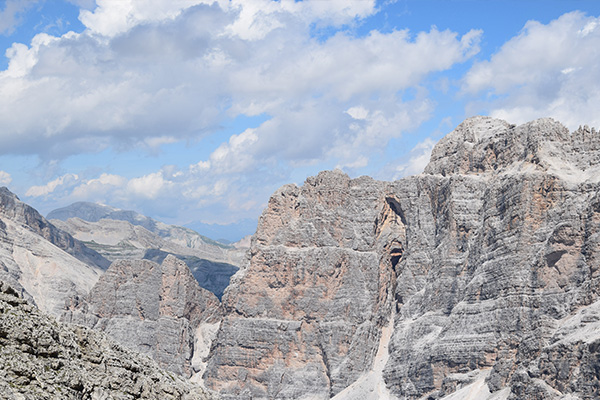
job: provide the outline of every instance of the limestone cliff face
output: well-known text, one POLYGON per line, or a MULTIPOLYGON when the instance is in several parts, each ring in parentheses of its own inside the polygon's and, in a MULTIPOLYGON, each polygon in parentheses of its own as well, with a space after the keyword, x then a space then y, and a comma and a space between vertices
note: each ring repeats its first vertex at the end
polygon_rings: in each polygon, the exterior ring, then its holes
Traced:
POLYGON ((200 400, 214 398, 203 389, 161 369, 150 359, 123 348, 103 334, 83 327, 60 324, 17 295, 14 289, 0 280, 0 377, 0 399, 120 399, 124 400, 143 399, 200 400))
POLYGON ((211 353, 205 380, 209 386, 232 398, 329 398, 339 393, 344 398, 438 398, 477 389, 478 398, 596 398, 600 396, 599 365, 598 299, 600 250, 600 134, 586 127, 570 134, 560 123, 545 118, 518 127, 492 118, 477 117, 467 120, 437 145, 424 174, 387 184, 364 177, 352 180, 340 172, 326 172, 307 180, 303 187, 285 186, 273 195, 252 240, 250 267, 235 276, 223 299, 226 314, 211 353), (387 348, 387 362, 379 379, 385 383, 383 393, 365 378, 381 361, 380 352, 387 348), (390 320, 394 323, 389 346, 382 333, 390 320), (350 390, 360 382, 362 390, 350 390))
POLYGON ((213 294, 200 287, 185 263, 172 256, 168 256, 161 265, 145 260, 125 260, 114 262, 85 298, 75 298, 68 312, 63 315, 64 321, 85 325, 104 332, 126 347, 150 355, 161 367, 188 377, 194 372, 192 362, 196 331, 204 324, 214 324, 220 322, 221 310, 219 301, 213 294))
POLYGON ((341 172, 329 172, 309 179, 303 187, 287 185, 273 195, 259 222, 259 227, 252 241, 250 266, 230 287, 222 300, 227 313, 212 352, 205 379, 210 386, 234 398, 300 398, 305 395, 328 399, 350 384, 370 368, 377 349, 382 327, 388 322, 392 312, 396 274, 392 258, 401 257, 405 232, 402 218, 394 211, 395 200, 384 196, 384 185, 367 177, 351 180, 341 172))

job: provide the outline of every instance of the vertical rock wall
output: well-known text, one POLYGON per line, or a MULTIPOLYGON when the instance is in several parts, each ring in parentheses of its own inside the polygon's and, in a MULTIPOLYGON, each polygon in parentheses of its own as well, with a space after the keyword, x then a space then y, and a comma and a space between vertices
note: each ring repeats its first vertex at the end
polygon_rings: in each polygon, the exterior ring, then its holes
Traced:
POLYGON ((218 299, 211 293, 200 287, 185 263, 170 255, 160 265, 146 260, 125 260, 114 262, 85 298, 74 299, 69 311, 62 316, 64 321, 88 326, 107 333, 115 340, 131 349, 150 355, 162 367, 187 377, 194 373, 192 362, 196 330, 204 323, 211 324, 218 322, 221 317, 221 309, 218 299))
POLYGON ((599 333, 579 334, 595 327, 598 289, 600 142, 598 133, 585 127, 573 133, 551 119, 538 120, 518 127, 496 119, 477 117, 464 122, 436 146, 424 174, 391 183, 378 182, 364 177, 352 180, 340 172, 326 172, 307 180, 303 187, 285 186, 273 195, 252 241, 250 267, 238 274, 223 298, 226 315, 212 348, 205 379, 208 385, 230 398, 330 398, 371 370, 383 328, 395 312, 388 360, 382 375, 391 393, 401 399, 440 398, 476 381, 485 393, 526 399, 528 388, 537 388, 543 399, 570 394, 592 399, 599 394, 596 372, 599 333), (569 380, 590 383, 572 385, 569 380))
POLYGON ((395 275, 389 255, 390 251, 402 252, 403 224, 387 202, 382 202, 384 185, 366 177, 351 180, 344 174, 335 171, 320 174, 308 180, 302 188, 289 184, 274 194, 260 220, 257 232, 253 238, 250 265, 224 295, 223 303, 227 313, 212 352, 205 379, 210 386, 233 398, 299 398, 306 396, 329 398, 347 386, 370 368, 383 326, 387 323, 393 302, 395 275))

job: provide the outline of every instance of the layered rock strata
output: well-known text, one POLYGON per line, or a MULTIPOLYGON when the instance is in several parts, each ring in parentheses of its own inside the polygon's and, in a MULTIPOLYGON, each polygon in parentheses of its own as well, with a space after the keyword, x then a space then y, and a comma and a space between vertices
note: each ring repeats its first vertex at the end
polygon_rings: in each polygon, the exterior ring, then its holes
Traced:
POLYGON ((208 400, 214 397, 201 388, 159 368, 152 360, 123 348, 102 333, 83 327, 58 324, 55 319, 44 314, 17 294, 12 288, 0 280, 0 377, 0 397, 7 400, 28 399, 139 399, 208 400))
POLYGON ((172 256, 167 256, 160 265, 146 260, 125 260, 114 262, 85 297, 74 298, 69 310, 62 316, 64 321, 88 326, 106 333, 118 342, 131 349, 149 355, 162 367, 181 375, 188 377, 203 367, 203 359, 193 359, 194 354, 203 351, 197 333, 219 323, 222 315, 219 301, 212 293, 200 287, 185 263, 172 256))
MULTIPOLYGON (((385 184, 365 177, 352 180, 340 172, 326 172, 307 180, 303 187, 288 184, 273 195, 252 240, 250 266, 237 275, 222 299, 226 314, 211 353, 205 381, 228 398, 328 399, 357 381, 364 381, 374 365, 379 365, 384 326, 394 319, 388 355, 381 377, 391 397, 402 399, 444 398, 477 389, 481 398, 595 398, 600 397, 597 318, 600 244, 600 134, 586 127, 571 133, 559 123, 546 118, 518 126, 490 118, 476 117, 465 121, 436 146, 424 174, 385 184)), ((378 398, 376 390, 363 398, 378 398)))
POLYGON ((388 323, 393 308, 397 263, 404 249, 405 229, 402 217, 394 211, 395 200, 385 198, 382 184, 366 177, 351 180, 341 172, 331 172, 310 178, 302 188, 289 184, 273 195, 261 219, 252 243, 250 265, 229 288, 222 301, 227 313, 212 352, 205 379, 210 386, 233 398, 301 398, 305 396, 328 398, 346 387, 371 368, 383 326, 388 323))

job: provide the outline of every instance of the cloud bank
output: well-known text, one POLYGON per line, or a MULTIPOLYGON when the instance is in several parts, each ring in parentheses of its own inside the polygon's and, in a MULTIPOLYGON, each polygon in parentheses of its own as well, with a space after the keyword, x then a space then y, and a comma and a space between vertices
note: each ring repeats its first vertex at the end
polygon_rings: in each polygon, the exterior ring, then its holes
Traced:
POLYGON ((476 63, 464 78, 463 91, 470 94, 485 93, 486 99, 472 105, 479 108, 483 103, 490 111, 490 115, 516 123, 522 123, 536 118, 550 116, 556 118, 574 130, 580 123, 600 127, 600 114, 597 107, 600 102, 600 67, 600 18, 587 16, 580 12, 571 12, 562 16, 546 25, 530 20, 520 33, 504 44, 499 51, 488 60, 476 63))
MULTIPOLYGON (((143 151, 158 155, 165 146, 184 143, 194 149, 213 143, 192 161, 167 160, 162 166, 136 173, 103 165, 81 170, 62 170, 49 181, 29 188, 25 195, 34 200, 58 206, 72 201, 89 200, 134 209, 180 223, 193 220, 227 223, 259 214, 271 192, 299 171, 314 175, 319 169, 339 167, 351 173, 363 173, 380 159, 389 143, 415 131, 436 114, 436 97, 429 79, 453 70, 462 63, 467 72, 458 78, 458 98, 467 104, 466 115, 484 112, 517 123, 544 116, 552 116, 571 126, 582 122, 598 126, 600 39, 600 19, 577 12, 566 14, 547 24, 531 21, 488 59, 472 60, 479 54, 482 31, 474 29, 462 34, 433 27, 424 33, 401 30, 358 32, 362 22, 380 12, 374 1, 166 0, 152 0, 151 4, 135 0, 98 0, 94 9, 86 1, 79 17, 86 29, 58 37, 38 33, 29 44, 15 43, 7 50, 8 68, 0 73, 0 147, 1 154, 37 155, 46 165, 57 165, 73 156, 87 153, 143 151), (237 119, 250 117, 258 121, 253 127, 223 134, 225 127, 237 119)), ((423 170, 435 141, 421 138, 416 147, 375 173, 382 179, 394 179, 423 170)), ((450 98, 457 86, 446 77, 443 91, 450 98)), ((10 183, 11 176, 0 175, 0 179, 10 183)))
POLYGON ((220 130, 223 123, 239 116, 264 116, 264 121, 257 126, 232 135, 206 157, 188 165, 173 165, 139 176, 105 172, 94 176, 70 171, 44 185, 30 187, 25 195, 34 198, 73 200, 92 199, 112 203, 122 200, 132 207, 152 201, 152 207, 166 209, 175 196, 189 208, 228 204, 231 217, 250 209, 256 215, 263 205, 256 199, 263 199, 287 178, 291 169, 309 167, 321 163, 351 169, 364 168, 392 139, 414 129, 431 116, 435 106, 422 84, 428 75, 449 69, 478 53, 481 31, 473 30, 461 36, 454 32, 434 29, 414 34, 406 30, 374 31, 358 36, 353 29, 361 20, 378 12, 374 1, 224 1, 154 0, 149 8, 147 2, 98 0, 96 8, 79 12, 85 30, 80 33, 70 32, 60 37, 38 33, 28 45, 15 43, 7 52, 9 67, 0 73, 0 110, 0 151, 6 154, 34 154, 49 162, 88 152, 158 149, 164 144, 182 142, 196 143, 220 130), (404 101, 403 92, 411 88, 417 95, 404 101))

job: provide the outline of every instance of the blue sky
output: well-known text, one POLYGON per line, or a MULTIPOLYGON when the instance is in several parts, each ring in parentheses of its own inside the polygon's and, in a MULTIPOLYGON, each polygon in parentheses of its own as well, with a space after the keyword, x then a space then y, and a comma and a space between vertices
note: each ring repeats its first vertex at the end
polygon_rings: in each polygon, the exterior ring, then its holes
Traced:
POLYGON ((434 144, 465 118, 483 113, 518 124, 540 117, 553 117, 572 129, 583 124, 600 127, 600 1, 531 1, 419 0, 376 1, 164 0, 0 0, 0 46, 5 57, 0 57, 0 182, 43 213, 76 201, 92 201, 134 210, 169 223, 198 227, 202 224, 244 224, 227 238, 248 234, 272 192, 285 183, 300 183, 324 169, 340 168, 352 176, 368 175, 387 181, 422 172, 434 144))

